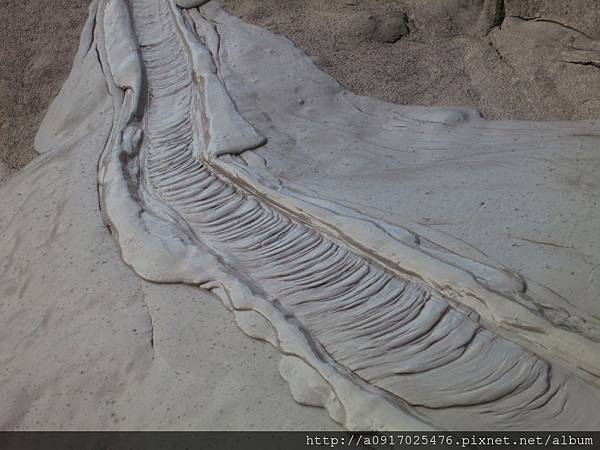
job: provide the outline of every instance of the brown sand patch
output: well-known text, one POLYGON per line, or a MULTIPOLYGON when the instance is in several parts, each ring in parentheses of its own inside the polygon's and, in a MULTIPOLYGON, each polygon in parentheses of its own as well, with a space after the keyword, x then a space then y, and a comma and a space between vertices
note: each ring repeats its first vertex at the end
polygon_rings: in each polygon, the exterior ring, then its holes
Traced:
POLYGON ((47 1, 25 0, 3 0, 0 5, 0 75, 0 184, 10 175, 22 167, 38 154, 33 147, 33 140, 46 109, 58 92, 69 72, 78 44, 80 32, 87 16, 89 0, 57 0, 47 1))

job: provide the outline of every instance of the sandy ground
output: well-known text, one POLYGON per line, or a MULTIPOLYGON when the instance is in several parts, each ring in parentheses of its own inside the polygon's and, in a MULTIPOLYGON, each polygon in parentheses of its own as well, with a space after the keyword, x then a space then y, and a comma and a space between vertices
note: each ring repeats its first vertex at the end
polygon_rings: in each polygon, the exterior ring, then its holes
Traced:
POLYGON ((485 118, 493 119, 566 120, 600 117, 600 70, 598 66, 600 44, 596 41, 600 36, 600 5, 594 0, 569 1, 543 0, 328 0, 287 1, 273 0, 222 0, 227 10, 249 22, 287 36, 319 65, 352 92, 401 104, 474 107, 481 110, 485 118))
POLYGON ((3 0, 0 5, 0 94, 0 185, 9 176, 26 164, 37 155, 33 146, 33 139, 46 109, 59 90, 68 75, 77 48, 80 31, 88 11, 89 0, 54 0, 50 2, 3 0))

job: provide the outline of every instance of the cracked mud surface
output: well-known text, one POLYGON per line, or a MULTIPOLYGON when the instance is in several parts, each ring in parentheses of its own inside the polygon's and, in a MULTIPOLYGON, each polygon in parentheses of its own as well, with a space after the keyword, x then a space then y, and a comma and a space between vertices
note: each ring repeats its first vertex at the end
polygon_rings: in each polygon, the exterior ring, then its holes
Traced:
POLYGON ((400 0, 334 0, 328 1, 222 0, 226 9, 246 21, 286 36, 311 56, 317 64, 353 92, 395 103, 435 106, 465 106, 478 108, 487 119, 561 120, 594 119, 600 117, 600 71, 598 67, 600 60, 600 7, 595 1, 515 0, 400 0), (390 25, 390 17, 397 19, 390 25))

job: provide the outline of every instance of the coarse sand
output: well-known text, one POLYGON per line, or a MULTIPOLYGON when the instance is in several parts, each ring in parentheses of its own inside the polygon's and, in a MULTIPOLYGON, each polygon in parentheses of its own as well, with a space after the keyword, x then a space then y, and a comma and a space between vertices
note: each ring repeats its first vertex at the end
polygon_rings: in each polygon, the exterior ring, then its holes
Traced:
POLYGON ((35 157, 37 153, 34 149, 33 140, 47 107, 54 98, 68 75, 78 46, 80 32, 88 13, 89 0, 58 0, 46 1, 24 0, 1 0, 0 5, 0 105, 0 184, 35 157))

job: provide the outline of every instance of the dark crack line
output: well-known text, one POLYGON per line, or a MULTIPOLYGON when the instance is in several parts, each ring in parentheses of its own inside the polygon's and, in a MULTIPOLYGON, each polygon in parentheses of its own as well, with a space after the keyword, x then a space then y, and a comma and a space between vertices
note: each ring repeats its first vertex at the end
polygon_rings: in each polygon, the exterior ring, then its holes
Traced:
POLYGON ((579 61, 563 60, 563 62, 576 65, 587 66, 591 66, 593 67, 600 68, 600 61, 579 61))
POLYGON ((504 0, 496 0, 495 4, 495 8, 494 15, 492 23, 490 30, 496 27, 501 27, 504 21, 505 17, 505 4, 504 0))
POLYGON ((573 249, 573 247, 554 243, 552 242, 547 241, 543 241, 522 237, 511 235, 506 235, 511 238, 535 244, 546 246, 550 246, 560 248, 569 249, 573 249))
POLYGON ((146 296, 142 289, 142 302, 147 311, 148 321, 150 330, 150 344, 152 348, 153 353, 153 357, 154 359, 156 349, 155 348, 154 329, 154 325, 152 315, 150 311, 150 307, 147 301, 146 300, 146 296))

